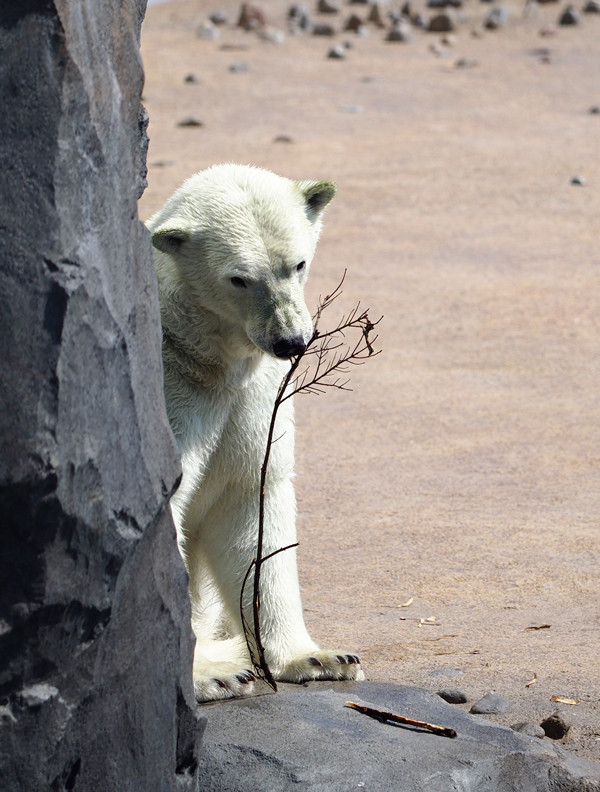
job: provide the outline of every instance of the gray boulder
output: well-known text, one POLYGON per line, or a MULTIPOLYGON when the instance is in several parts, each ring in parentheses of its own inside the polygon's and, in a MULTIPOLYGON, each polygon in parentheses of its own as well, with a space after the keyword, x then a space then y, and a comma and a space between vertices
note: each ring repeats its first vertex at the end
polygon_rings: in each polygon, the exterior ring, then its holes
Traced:
POLYGON ((302 688, 282 685, 279 694, 202 706, 209 720, 200 772, 200 787, 208 792, 288 792, 292 790, 318 792, 342 792, 362 788, 375 792, 447 792, 454 789, 463 792, 594 792, 600 791, 600 765, 572 758, 550 742, 522 735, 502 726, 492 725, 442 701, 440 697, 421 689, 366 682, 362 683, 313 683, 302 688), (347 700, 455 729, 458 737, 451 739, 421 730, 380 722, 344 706, 347 700))
POLYGON ((143 78, 139 53, 139 33, 145 1, 28 0, 0 5, 0 143, 2 232, 0 236, 0 353, 3 375, 0 387, 0 547, 0 788, 2 792, 195 790, 200 732, 191 683, 192 642, 183 565, 178 554, 167 502, 179 476, 179 463, 163 409, 159 314, 148 234, 137 219, 136 201, 145 187, 146 117, 139 103, 143 78))

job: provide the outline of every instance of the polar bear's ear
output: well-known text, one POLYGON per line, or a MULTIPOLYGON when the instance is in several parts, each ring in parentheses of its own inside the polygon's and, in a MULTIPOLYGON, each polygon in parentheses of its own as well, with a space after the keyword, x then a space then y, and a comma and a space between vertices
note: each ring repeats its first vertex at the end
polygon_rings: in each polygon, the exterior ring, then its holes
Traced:
POLYGON ((161 228, 154 232, 152 236, 152 245, 163 253, 173 254, 180 250, 181 246, 189 239, 189 235, 185 230, 174 228, 161 228))
POLYGON ((306 201, 306 212, 308 217, 311 222, 315 222, 320 216, 323 210, 332 199, 337 191, 337 187, 335 183, 327 181, 301 181, 297 183, 306 201))

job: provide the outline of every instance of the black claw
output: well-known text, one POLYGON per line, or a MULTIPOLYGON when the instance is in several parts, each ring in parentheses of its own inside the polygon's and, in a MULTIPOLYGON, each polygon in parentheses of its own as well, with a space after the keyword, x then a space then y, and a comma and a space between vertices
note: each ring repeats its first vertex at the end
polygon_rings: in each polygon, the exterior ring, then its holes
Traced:
POLYGON ((341 655, 336 655, 336 659, 339 664, 344 665, 348 663, 348 659, 345 657, 341 655))
POLYGON ((319 659, 315 657, 309 657, 308 660, 311 665, 316 667, 320 667, 323 668, 323 665, 319 659))
POLYGON ((348 663, 353 664, 360 664, 360 662, 361 662, 359 657, 355 655, 348 655, 347 657, 348 663))
POLYGON ((217 678, 213 678, 212 681, 217 684, 217 686, 223 689, 227 689, 229 687, 228 686, 226 682, 222 680, 217 678))

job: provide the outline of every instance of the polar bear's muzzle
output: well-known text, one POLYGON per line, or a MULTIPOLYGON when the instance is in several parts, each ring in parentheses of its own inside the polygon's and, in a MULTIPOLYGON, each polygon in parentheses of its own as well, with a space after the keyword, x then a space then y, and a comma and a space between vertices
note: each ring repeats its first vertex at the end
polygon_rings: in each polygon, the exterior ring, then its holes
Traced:
POLYGON ((280 339, 273 344, 273 353, 276 357, 284 359, 289 359, 301 354, 305 351, 307 344, 302 336, 298 336, 290 339, 280 339))

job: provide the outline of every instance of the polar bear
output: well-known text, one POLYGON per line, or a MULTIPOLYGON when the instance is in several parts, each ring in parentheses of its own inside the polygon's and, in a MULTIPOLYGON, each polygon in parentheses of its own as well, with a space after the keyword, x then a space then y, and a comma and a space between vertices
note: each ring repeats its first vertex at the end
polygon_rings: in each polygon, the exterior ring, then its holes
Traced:
MULTIPOLYGON (((152 236, 159 291, 163 337, 164 384, 167 412, 182 458, 182 481, 170 504, 188 573, 196 646, 194 658, 194 686, 198 701, 251 695, 256 680, 241 624, 240 597, 243 579, 256 553, 260 480, 268 429, 276 394, 292 358, 304 350, 314 330, 303 292, 321 228, 323 210, 336 193, 335 184, 325 181, 294 181, 255 167, 229 164, 214 166, 189 178, 146 224, 152 236)), ((320 649, 308 634, 302 614, 295 550, 286 550, 265 562, 261 571, 261 633, 267 662, 275 680, 294 682, 317 679, 364 679, 359 659, 352 651, 320 649)), ((295 542, 294 447, 293 407, 291 398, 279 409, 266 482, 263 556, 295 542)), ((245 618, 251 624, 252 577, 243 604, 245 618)))

